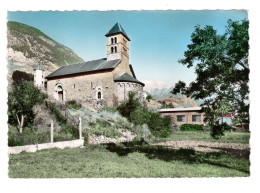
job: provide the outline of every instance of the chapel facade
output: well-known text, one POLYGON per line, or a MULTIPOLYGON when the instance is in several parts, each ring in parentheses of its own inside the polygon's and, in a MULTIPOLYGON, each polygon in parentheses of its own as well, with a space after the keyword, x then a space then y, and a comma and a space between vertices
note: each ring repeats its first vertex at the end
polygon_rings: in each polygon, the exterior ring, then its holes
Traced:
MULTIPOLYGON (((141 103, 143 99, 143 88, 145 85, 136 78, 132 65, 129 62, 129 45, 130 39, 120 24, 116 23, 106 35, 106 58, 99 59, 85 62, 62 66, 44 78, 47 80, 47 94, 50 100, 53 101, 64 103, 71 100, 76 100, 84 104, 101 106, 105 105, 110 106, 117 106, 124 101, 127 100, 130 92, 136 92, 135 97, 139 99, 141 103)), ((37 73, 34 80, 38 80, 37 73)))

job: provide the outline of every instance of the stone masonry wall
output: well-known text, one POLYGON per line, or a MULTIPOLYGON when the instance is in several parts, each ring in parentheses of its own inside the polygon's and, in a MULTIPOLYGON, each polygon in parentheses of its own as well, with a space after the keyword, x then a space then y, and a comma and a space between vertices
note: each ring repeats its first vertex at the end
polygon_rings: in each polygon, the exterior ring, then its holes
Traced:
POLYGON ((106 101, 107 105, 112 106, 113 106, 113 102, 114 86, 113 76, 112 72, 100 72, 98 73, 85 75, 81 76, 77 76, 68 78, 63 78, 55 80, 48 80, 47 92, 49 97, 51 101, 55 100, 55 94, 57 97, 57 92, 55 92, 57 85, 61 85, 64 90, 65 94, 64 92, 65 98, 64 96, 65 101, 73 100, 73 99, 77 100, 88 101, 95 100, 97 97, 97 88, 101 88, 102 98, 102 99, 106 101))

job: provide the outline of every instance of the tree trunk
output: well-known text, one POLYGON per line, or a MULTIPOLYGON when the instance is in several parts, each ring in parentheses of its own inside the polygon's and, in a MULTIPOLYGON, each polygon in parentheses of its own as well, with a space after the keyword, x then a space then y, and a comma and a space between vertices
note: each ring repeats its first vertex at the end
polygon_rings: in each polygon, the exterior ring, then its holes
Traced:
POLYGON ((27 116, 21 115, 21 121, 19 118, 17 114, 16 115, 19 126, 19 131, 21 134, 23 130, 24 120, 24 118, 27 116))

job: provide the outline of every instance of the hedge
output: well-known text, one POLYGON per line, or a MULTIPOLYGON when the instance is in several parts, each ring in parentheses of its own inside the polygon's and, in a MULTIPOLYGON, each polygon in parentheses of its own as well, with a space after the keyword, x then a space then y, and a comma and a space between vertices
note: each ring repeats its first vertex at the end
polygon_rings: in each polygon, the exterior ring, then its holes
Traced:
POLYGON ((189 124, 184 124, 180 126, 180 130, 183 131, 202 131, 203 129, 203 125, 189 124))

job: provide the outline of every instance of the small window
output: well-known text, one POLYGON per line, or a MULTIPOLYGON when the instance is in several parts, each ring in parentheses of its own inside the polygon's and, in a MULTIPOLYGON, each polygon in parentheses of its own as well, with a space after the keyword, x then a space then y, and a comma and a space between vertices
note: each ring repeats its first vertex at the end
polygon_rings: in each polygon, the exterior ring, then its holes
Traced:
POLYGON ((185 116, 186 115, 177 115, 177 122, 185 122, 186 121, 185 116))
POLYGON ((74 85, 74 90, 75 88, 75 83, 74 85))
POLYGON ((116 46, 113 48, 116 50, 114 50, 116 54, 117 50, 117 47, 116 46))
POLYGON ((114 53, 114 49, 115 48, 111 47, 111 53, 114 53))
POLYGON ((117 37, 114 38, 115 43, 117 43, 117 37))
POLYGON ((98 99, 101 99, 101 92, 98 92, 98 99))
POLYGON ((111 44, 115 43, 114 42, 114 39, 112 37, 111 39, 111 44))
POLYGON ((201 115, 192 115, 192 122, 201 122, 201 115))
POLYGON ((91 82, 91 90, 93 87, 93 82, 91 82))

